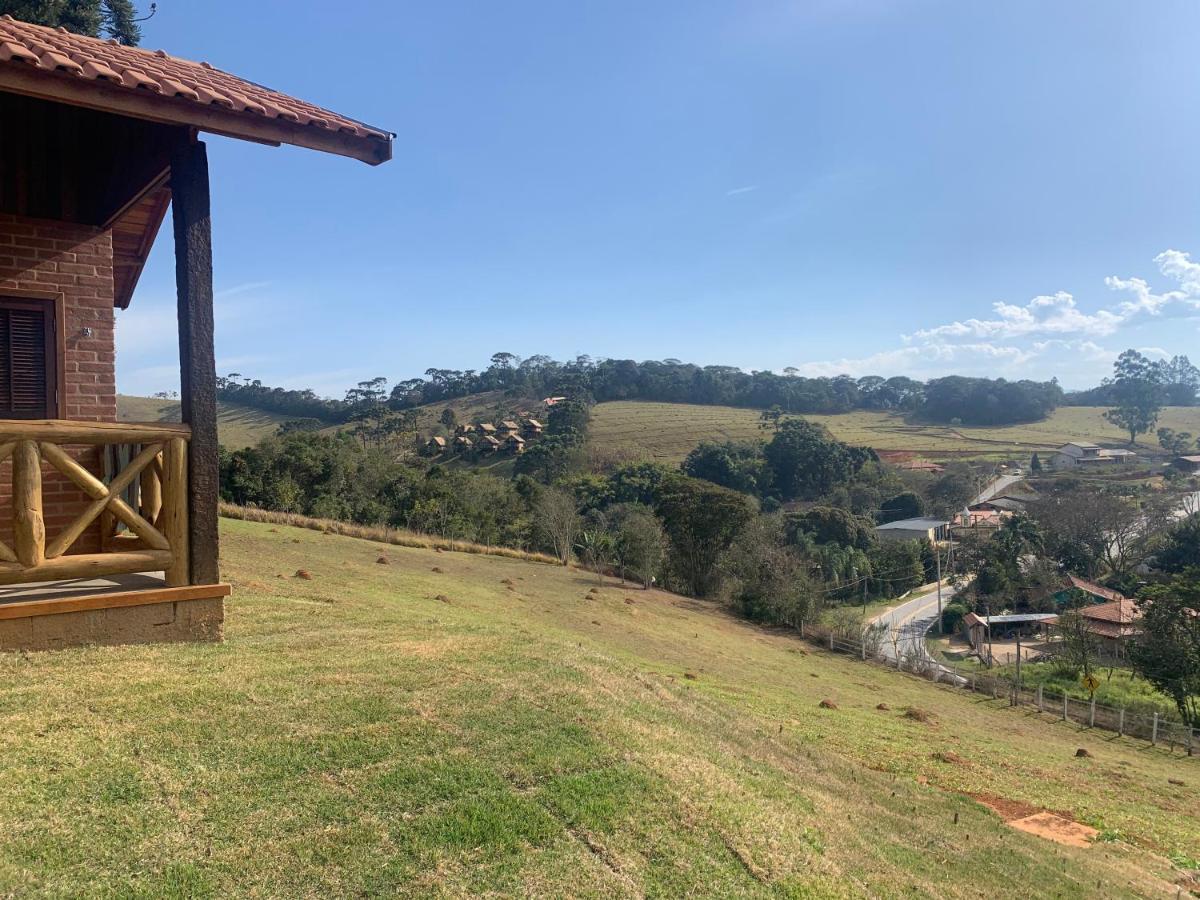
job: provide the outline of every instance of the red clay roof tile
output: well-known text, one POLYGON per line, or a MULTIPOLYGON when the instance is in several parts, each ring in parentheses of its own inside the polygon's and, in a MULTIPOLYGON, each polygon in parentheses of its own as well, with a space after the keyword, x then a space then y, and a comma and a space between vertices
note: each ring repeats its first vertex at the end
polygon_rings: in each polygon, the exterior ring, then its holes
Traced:
POLYGON ((43 92, 29 86, 29 76, 34 75, 46 86, 45 95, 53 99, 134 116, 142 113, 119 101, 132 98, 145 105, 145 118, 192 125, 204 130, 249 139, 285 142, 348 155, 376 164, 390 158, 391 134, 214 68, 208 62, 199 63, 171 56, 161 50, 144 50, 19 21, 0 15, 0 89, 39 95, 43 92), (71 91, 97 82, 120 91, 116 94, 93 92, 77 97, 71 91))

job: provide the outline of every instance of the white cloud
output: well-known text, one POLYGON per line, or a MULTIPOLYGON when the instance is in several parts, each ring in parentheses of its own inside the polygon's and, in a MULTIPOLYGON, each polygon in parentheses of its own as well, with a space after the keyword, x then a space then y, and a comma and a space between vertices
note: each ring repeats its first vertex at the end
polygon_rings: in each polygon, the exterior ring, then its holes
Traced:
MULTIPOLYGON (((1076 372, 1081 379, 1091 379, 1120 352, 1097 341, 1112 337, 1144 321, 1171 317, 1200 318, 1200 263, 1194 263, 1186 252, 1167 250, 1154 258, 1160 274, 1175 284, 1168 290, 1156 292, 1144 278, 1110 276, 1103 281, 1110 290, 1126 295, 1118 304, 1086 311, 1071 293, 1062 291, 1034 297, 1023 305, 1000 301, 992 303, 992 316, 952 321, 900 335, 900 347, 861 357, 812 362, 796 367, 805 375, 902 374, 920 378, 953 373, 1029 377, 1032 369, 1067 377, 1076 372)), ((1159 346, 1144 350, 1157 356, 1171 355, 1159 346)))
POLYGON ((726 196, 734 196, 749 193, 758 190, 758 185, 750 185, 731 189, 726 191, 726 196))

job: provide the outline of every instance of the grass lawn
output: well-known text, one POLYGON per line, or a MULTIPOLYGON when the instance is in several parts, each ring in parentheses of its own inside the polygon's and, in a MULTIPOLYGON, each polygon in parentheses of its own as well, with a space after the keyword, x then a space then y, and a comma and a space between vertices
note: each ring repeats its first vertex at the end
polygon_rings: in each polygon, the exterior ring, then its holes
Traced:
MULTIPOLYGON (((255 445, 264 438, 274 434, 281 423, 294 418, 221 401, 218 405, 218 429, 220 442, 229 449, 238 449, 255 445)), ((178 401, 118 395, 118 421, 129 422, 178 422, 181 418, 181 407, 178 401)))
MULTIPOLYGON (((1131 712, 1148 715, 1156 711, 1174 718, 1179 716, 1174 702, 1143 679, 1136 677, 1130 670, 1118 668, 1111 669, 1104 667, 1095 671, 1099 684, 1095 695, 1097 703, 1117 708, 1124 707, 1131 712)), ((1039 685, 1058 694, 1064 693, 1076 699, 1089 700, 1090 696, 1078 677, 1062 673, 1050 663, 1023 663, 1021 670, 1022 684, 1034 688, 1039 685)), ((997 666, 994 671, 1008 677, 1015 677, 1015 665, 997 666)))
MULTIPOLYGON (((1127 438, 1103 419, 1103 409, 1091 407, 1063 407, 1043 422, 1002 427, 909 425, 902 417, 886 413, 862 411, 830 416, 805 416, 828 427, 837 438, 850 443, 870 446, 878 450, 909 451, 935 458, 959 456, 1024 457, 1036 450, 1047 451, 1075 439, 1120 446, 1127 438)), ((593 411, 590 440, 597 452, 639 456, 669 462, 679 462, 701 441, 754 440, 770 436, 758 427, 760 411, 742 408, 628 401, 598 404, 593 411)), ((1200 434, 1200 408, 1171 407, 1163 411, 1159 425, 1200 434)), ((1143 436, 1142 442, 1155 452, 1159 452, 1153 436, 1143 436)))
POLYGON ((1200 857, 1200 768, 1192 761, 823 652, 729 617, 707 603, 607 584, 594 593, 595 577, 559 567, 499 558, 394 547, 291 528, 223 521, 223 570, 234 585, 223 644, 85 649, 0 657, 0 895, 217 896, 443 895, 626 896, 967 896, 1074 897, 1175 896, 1176 860, 1200 857), (1122 839, 1074 850, 1013 830, 969 794, 982 793, 1069 814, 1122 839), (907 706, 930 711, 929 722, 904 716, 907 706))

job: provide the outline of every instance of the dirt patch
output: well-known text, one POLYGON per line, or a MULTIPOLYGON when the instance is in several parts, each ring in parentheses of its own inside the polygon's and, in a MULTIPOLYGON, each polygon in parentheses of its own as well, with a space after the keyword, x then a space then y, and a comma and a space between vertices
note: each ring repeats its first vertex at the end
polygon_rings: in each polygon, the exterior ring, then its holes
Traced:
POLYGON ((1085 848, 1090 846, 1099 833, 1097 829, 1048 812, 1042 812, 1006 823, 1011 827, 1063 845, 1085 848))
POLYGON ((876 710, 883 711, 890 711, 890 706, 886 703, 880 703, 876 705, 876 710))
POLYGON ((967 765, 969 761, 952 751, 937 751, 932 754, 932 758, 937 761, 949 764, 958 765, 967 765))
POLYGON ((903 713, 903 717, 908 719, 927 724, 935 724, 935 717, 930 711, 917 707, 907 707, 903 713))
POLYGON ((442 574, 443 570, 439 567, 434 566, 436 567, 432 567, 431 572, 439 574, 442 574))
POLYGON ((820 708, 826 709, 835 710, 839 708, 836 702, 830 699, 824 699, 818 704, 820 708))
POLYGON ((313 577, 309 571, 305 569, 300 569, 295 572, 294 577, 304 580, 312 580, 312 576, 313 577))
POLYGON ((382 565, 389 565, 390 561, 385 556, 381 556, 377 558, 376 563, 382 565))
POLYGON ((992 794, 981 793, 968 795, 994 811, 1006 822, 1031 816, 1043 811, 1037 807, 1024 802, 1001 797, 992 794))

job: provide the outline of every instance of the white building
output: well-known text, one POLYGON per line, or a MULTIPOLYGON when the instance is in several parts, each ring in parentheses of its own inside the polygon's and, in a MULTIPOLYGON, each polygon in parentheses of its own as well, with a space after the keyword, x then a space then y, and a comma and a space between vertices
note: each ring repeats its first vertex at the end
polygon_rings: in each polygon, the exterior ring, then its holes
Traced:
POLYGON ((1102 467, 1133 463, 1138 458, 1133 451, 1121 449, 1106 449, 1093 444, 1072 442, 1064 445, 1057 450, 1050 463, 1057 469, 1066 469, 1078 467, 1102 467))

